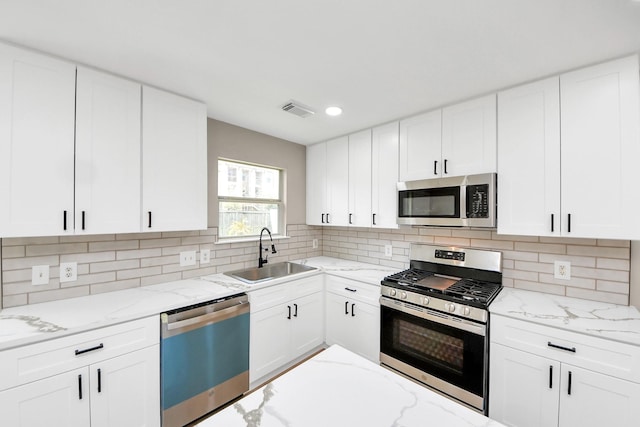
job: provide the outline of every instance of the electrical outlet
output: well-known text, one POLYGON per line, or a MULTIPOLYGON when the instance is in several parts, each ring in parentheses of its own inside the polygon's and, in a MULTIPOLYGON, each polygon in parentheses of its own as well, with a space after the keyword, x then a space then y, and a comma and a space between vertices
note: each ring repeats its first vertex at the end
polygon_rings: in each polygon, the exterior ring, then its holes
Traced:
POLYGON ((32 266, 32 285, 47 285, 49 282, 49 265, 41 265, 37 266, 32 266))
POLYGON ((312 241, 312 247, 313 249, 317 249, 318 247, 318 239, 316 238, 315 237, 312 241))
POLYGON ((571 263, 568 261, 554 261, 554 278, 564 280, 571 280, 571 263))
POLYGON ((185 266, 191 266, 196 264, 196 251, 182 251, 184 252, 180 252, 180 266, 184 267, 185 266))
POLYGON ((393 249, 392 245, 385 245, 384 248, 384 252, 385 256, 390 257, 393 255, 393 249))
POLYGON ((210 262, 210 249, 201 249, 200 254, 200 262, 201 264, 210 262))
POLYGON ((61 283, 66 282, 71 282, 77 280, 77 262, 68 262, 66 263, 60 263, 59 274, 59 279, 61 283))

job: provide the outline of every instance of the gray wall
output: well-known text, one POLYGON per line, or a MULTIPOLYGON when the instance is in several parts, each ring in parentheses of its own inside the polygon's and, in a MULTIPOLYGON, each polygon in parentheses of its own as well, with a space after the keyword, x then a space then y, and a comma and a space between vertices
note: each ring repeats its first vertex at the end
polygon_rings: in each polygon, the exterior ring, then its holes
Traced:
POLYGON ((277 167, 285 170, 285 196, 287 217, 286 224, 304 224, 306 220, 306 146, 277 138, 209 118, 208 123, 208 163, 209 167, 208 188, 208 227, 217 227, 218 223, 217 190, 217 161, 219 157, 277 167))

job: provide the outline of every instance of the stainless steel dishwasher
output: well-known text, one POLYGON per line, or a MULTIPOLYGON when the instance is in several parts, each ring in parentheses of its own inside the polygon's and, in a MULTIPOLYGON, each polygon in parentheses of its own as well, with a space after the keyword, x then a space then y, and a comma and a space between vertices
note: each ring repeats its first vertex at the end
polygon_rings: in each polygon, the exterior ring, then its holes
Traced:
POLYGON ((161 385, 162 423, 163 427, 183 426, 241 395, 249 389, 249 302, 246 294, 241 294, 169 311, 161 314, 161 385))

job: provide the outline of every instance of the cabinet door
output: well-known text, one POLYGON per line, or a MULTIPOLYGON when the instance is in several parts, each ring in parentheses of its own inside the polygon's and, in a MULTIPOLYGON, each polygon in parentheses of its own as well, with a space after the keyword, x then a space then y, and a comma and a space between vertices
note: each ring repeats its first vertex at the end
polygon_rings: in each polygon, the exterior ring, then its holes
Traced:
POLYGON ((5 426, 36 427, 54 426, 85 427, 90 425, 90 395, 88 373, 88 368, 81 368, 0 392, 0 425, 5 426))
POLYGON ((399 123, 395 122, 372 129, 372 209, 372 216, 371 223, 373 228, 397 228, 397 196, 399 141, 399 123))
POLYGON ((291 328, 291 359, 298 357, 308 352, 321 345, 324 341, 324 324, 323 295, 321 291, 295 300, 291 304, 293 313, 290 324, 291 328))
POLYGON ((405 181, 433 178, 440 176, 441 165, 442 121, 442 110, 436 110, 431 112, 416 116, 400 121, 399 152, 399 181, 405 181))
POLYGON ((379 305, 372 305, 357 301, 349 301, 350 322, 349 328, 353 331, 351 337, 353 341, 350 350, 376 363, 379 363, 380 351, 380 309, 379 305))
POLYGON ((78 66, 76 104, 76 173, 75 228, 76 233, 88 233, 92 234, 140 231, 140 127, 141 85, 137 83, 78 66))
POLYGON ((207 228, 207 139, 206 106, 201 103, 166 92, 144 86, 143 91, 142 130, 142 225, 142 231, 194 230, 207 228))
POLYGON ((559 423, 561 427, 593 427, 610 426, 629 427, 638 425, 640 418, 640 384, 634 383, 591 371, 566 364, 563 364, 560 397, 560 410, 559 423), (569 380, 572 384, 569 395, 569 380))
POLYGON ((326 293, 325 323, 326 325, 325 340, 328 345, 337 344, 350 350, 353 348, 354 337, 357 332, 350 327, 351 323, 349 318, 350 314, 350 310, 349 301, 343 297, 332 293, 326 293))
POLYGON ((159 344, 123 355, 91 366, 91 427, 109 426, 116 427, 152 427, 160 425, 160 379, 159 344))
POLYGON ((326 161, 326 142, 307 146, 306 151, 306 223, 309 225, 323 225, 325 221, 326 211, 326 170, 327 166, 326 161))
POLYGON ((640 132, 639 81, 638 56, 633 56, 564 74, 560 76, 562 124, 561 132, 562 148, 562 210, 566 220, 571 215, 571 231, 568 223, 562 227, 566 236, 630 239, 640 238, 640 224, 637 220, 637 213, 640 209, 640 197, 636 188, 640 178, 637 160, 640 156, 640 132))
POLYGON ((371 130, 367 130, 348 136, 348 188, 349 214, 348 221, 349 225, 360 227, 371 227, 372 173, 371 158, 372 154, 371 147, 371 130))
POLYGON ((348 173, 349 163, 348 159, 349 155, 348 142, 348 137, 342 137, 326 142, 327 156, 327 168, 326 172, 327 192, 327 221, 328 225, 343 226, 348 226, 348 181, 349 177, 348 173))
POLYGON ((280 305, 257 312, 252 312, 250 319, 250 382, 252 383, 284 365, 290 361, 290 320, 286 318, 289 316, 287 305, 280 305))
POLYGON ((73 233, 74 169, 75 65, 8 45, 0 44, 0 199, 0 237, 61 235, 73 233))
POLYGON ((498 173, 500 190, 498 194, 498 234, 547 236, 560 235, 560 120, 559 77, 555 77, 498 93, 498 173))
POLYGON ((443 165, 442 176, 454 176, 496 172, 496 95, 487 96, 444 108, 442 112, 442 159, 443 165))
POLYGON ((490 351, 489 411, 488 416, 508 426, 519 427, 554 427, 558 425, 558 413, 560 382, 560 363, 555 361, 497 344, 491 342, 490 351))

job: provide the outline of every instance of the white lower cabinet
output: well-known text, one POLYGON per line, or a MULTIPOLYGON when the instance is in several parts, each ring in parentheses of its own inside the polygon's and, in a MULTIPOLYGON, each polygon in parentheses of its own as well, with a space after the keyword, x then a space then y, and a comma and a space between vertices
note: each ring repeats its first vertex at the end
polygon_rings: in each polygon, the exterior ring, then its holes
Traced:
POLYGON ((377 363, 379 362, 380 320, 380 307, 378 302, 379 288, 375 286, 343 278, 326 275, 326 309, 325 313, 326 331, 326 343, 330 345, 337 344, 366 358, 377 363))
POLYGON ((12 375, 4 375, 0 394, 0 426, 36 427, 45 426, 109 426, 154 427, 160 425, 159 342, 159 322, 156 316, 149 318, 5 351, 0 354, 0 363, 5 366, 7 371, 12 368, 12 375))
POLYGON ((509 426, 520 427, 598 427, 607 425, 619 427, 636 426, 640 416, 640 384, 637 380, 640 350, 632 346, 520 321, 498 317, 492 320, 492 332, 490 348, 490 373, 489 416, 509 426), (527 341, 526 351, 513 344, 520 340, 527 341), (620 374, 627 369, 631 370, 628 375, 620 374), (627 363, 617 363, 624 358, 627 363), (592 358, 596 350, 599 354, 592 358))
POLYGON ((324 341, 323 310, 323 275, 318 275, 255 291, 250 293, 251 310, 250 345, 250 383, 253 383, 278 370, 299 357, 322 345, 324 341))

